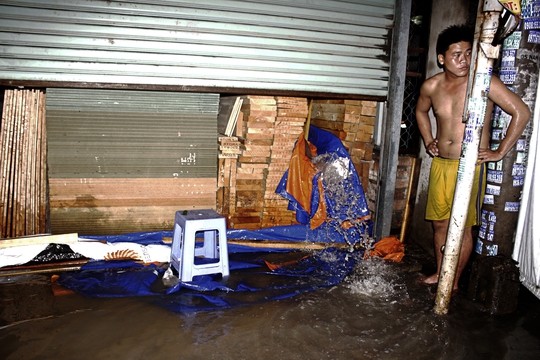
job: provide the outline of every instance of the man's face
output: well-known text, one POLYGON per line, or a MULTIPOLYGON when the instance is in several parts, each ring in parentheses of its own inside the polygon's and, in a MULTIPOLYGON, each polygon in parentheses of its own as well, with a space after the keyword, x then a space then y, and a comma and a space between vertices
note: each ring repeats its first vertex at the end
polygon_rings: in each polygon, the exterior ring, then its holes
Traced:
POLYGON ((471 59, 472 48, 470 43, 465 41, 451 44, 449 48, 444 55, 440 54, 438 56, 438 60, 440 64, 444 66, 445 71, 450 73, 458 77, 467 76, 469 71, 471 59))

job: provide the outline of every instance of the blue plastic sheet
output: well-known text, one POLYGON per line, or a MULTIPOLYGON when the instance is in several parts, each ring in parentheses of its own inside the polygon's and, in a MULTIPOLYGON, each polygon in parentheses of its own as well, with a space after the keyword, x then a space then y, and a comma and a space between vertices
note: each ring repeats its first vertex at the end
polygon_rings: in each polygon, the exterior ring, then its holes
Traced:
MULTIPOLYGON (((307 230, 307 237, 310 241, 321 242, 333 242, 354 244, 365 241, 365 236, 371 237, 373 224, 370 218, 370 214, 364 192, 359 177, 347 151, 340 140, 330 132, 311 126, 309 132, 308 141, 317 147, 317 155, 327 155, 330 162, 342 158, 348 166, 348 175, 342 183, 344 195, 350 201, 339 203, 330 194, 326 193, 328 185, 323 181, 325 192, 324 198, 326 202, 327 221, 314 230, 307 230), (346 230, 341 226, 343 222, 349 220, 354 224, 346 230)), ((311 181, 313 185, 313 191, 310 212, 304 210, 293 195, 288 193, 286 189, 288 173, 288 169, 283 176, 275 192, 289 200, 289 209, 295 211, 297 221, 303 224, 309 224, 311 218, 317 211, 319 197, 317 184, 320 173, 316 174, 312 179, 301 179, 305 181, 311 181)))
MULTIPOLYGON (((353 269, 357 261, 361 261, 363 253, 357 246, 354 252, 333 247, 309 253, 301 252, 297 261, 288 262, 272 271, 265 262, 269 255, 282 252, 293 253, 290 249, 265 249, 228 243, 230 277, 224 278, 219 275, 196 276, 192 282, 167 284, 163 281, 167 268, 153 264, 145 266, 131 261, 92 261, 82 267, 80 271, 62 274, 58 280, 59 284, 88 297, 153 296, 155 304, 176 312, 195 311, 226 308, 291 297, 299 294, 340 283, 353 269)), ((228 239, 300 241, 356 244, 371 236, 372 226, 369 216, 369 212, 360 180, 346 150, 339 139, 330 133, 311 126, 308 140, 316 146, 319 154, 328 154, 330 161, 341 158, 349 164, 348 175, 341 184, 346 195, 355 201, 339 203, 328 194, 325 186, 325 198, 327 209, 327 222, 315 229, 310 229, 309 223, 310 215, 315 213, 319 197, 317 185, 313 186, 312 207, 309 213, 300 207, 294 197, 286 192, 287 172, 283 177, 276 192, 289 200, 289 208, 296 211, 300 225, 280 226, 257 230, 233 229, 226 230, 228 239), (341 225, 347 220, 354 224, 346 229, 341 225)), ((90 239, 105 240, 109 242, 133 242, 144 245, 161 244, 164 237, 172 238, 173 231, 158 231, 106 236, 84 236, 90 239)), ((312 179, 305 179, 316 184, 319 174, 312 179)))
POLYGON ((233 250, 230 254, 230 275, 227 279, 217 275, 195 276, 192 282, 180 282, 172 286, 164 286, 162 278, 167 268, 153 264, 144 265, 129 261, 92 261, 82 267, 80 271, 61 274, 56 283, 88 297, 109 297, 154 296, 153 302, 157 305, 176 312, 197 311, 227 308, 287 298, 318 289, 338 284, 351 272, 360 254, 354 254, 335 248, 329 248, 299 257, 298 261, 272 271, 265 265, 264 258, 269 252, 237 253, 233 250))
MULTIPOLYGON (((233 239, 260 240, 291 241, 306 241, 308 232, 306 225, 289 225, 285 226, 278 226, 254 230, 242 229, 227 229, 227 239, 233 239)), ((82 235, 79 237, 83 238, 104 241, 111 243, 120 242, 132 242, 143 245, 158 244, 163 244, 162 239, 165 237, 172 238, 174 232, 165 230, 164 231, 146 232, 139 232, 126 234, 114 235, 96 236, 82 235)))

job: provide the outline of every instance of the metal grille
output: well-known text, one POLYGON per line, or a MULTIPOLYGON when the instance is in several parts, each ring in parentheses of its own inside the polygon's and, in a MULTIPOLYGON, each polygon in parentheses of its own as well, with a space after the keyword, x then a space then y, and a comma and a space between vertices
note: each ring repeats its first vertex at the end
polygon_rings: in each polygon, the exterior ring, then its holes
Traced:
POLYGON ((418 98, 418 92, 421 85, 420 77, 406 77, 405 82, 404 107, 403 110, 400 138, 400 150, 403 152, 417 152, 419 145, 419 133, 416 121, 415 112, 416 103, 418 98))
POLYGON ((416 0, 412 2, 411 15, 411 21, 409 35, 409 50, 407 62, 407 71, 404 95, 403 113, 402 118, 400 140, 400 153, 418 153, 420 142, 420 136, 417 125, 415 114, 415 110, 420 88, 424 79, 425 71, 425 67, 427 60, 427 47, 429 39, 429 22, 431 7, 431 0, 416 0))

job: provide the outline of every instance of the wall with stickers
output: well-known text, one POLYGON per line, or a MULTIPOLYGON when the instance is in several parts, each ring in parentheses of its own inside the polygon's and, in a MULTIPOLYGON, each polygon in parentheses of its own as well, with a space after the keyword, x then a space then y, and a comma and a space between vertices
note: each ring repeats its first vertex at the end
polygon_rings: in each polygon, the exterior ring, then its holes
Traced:
MULTIPOLYGON (((482 209, 482 220, 475 246, 475 250, 478 254, 490 256, 501 255, 510 258, 514 245, 514 240, 527 164, 530 137, 532 133, 532 122, 531 120, 515 147, 500 161, 487 163, 487 180, 486 193, 482 209)), ((540 0, 524 0, 522 4, 522 19, 518 27, 510 36, 505 39, 501 48, 501 55, 499 65, 499 78, 526 103, 533 113, 537 94, 538 74, 538 63, 540 52, 540 0)), ((493 150, 497 148, 504 138, 511 119, 509 115, 496 106, 494 112, 492 120, 491 145, 493 150)))

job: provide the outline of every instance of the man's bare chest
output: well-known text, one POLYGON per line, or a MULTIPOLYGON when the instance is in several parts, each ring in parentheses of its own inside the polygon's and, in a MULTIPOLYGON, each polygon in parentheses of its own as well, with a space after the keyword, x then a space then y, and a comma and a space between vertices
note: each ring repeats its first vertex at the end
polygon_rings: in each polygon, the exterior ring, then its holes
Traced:
POLYGON ((432 97, 432 106, 436 117, 444 119, 457 119, 461 120, 465 103, 466 89, 463 89, 463 91, 441 92, 435 96, 432 97))

